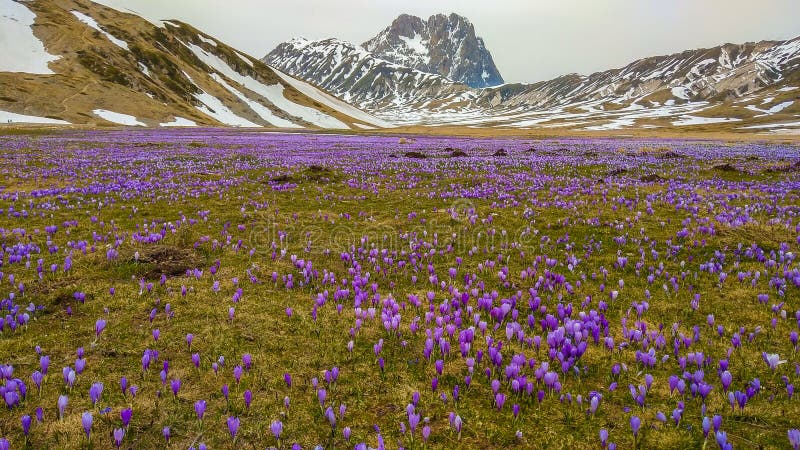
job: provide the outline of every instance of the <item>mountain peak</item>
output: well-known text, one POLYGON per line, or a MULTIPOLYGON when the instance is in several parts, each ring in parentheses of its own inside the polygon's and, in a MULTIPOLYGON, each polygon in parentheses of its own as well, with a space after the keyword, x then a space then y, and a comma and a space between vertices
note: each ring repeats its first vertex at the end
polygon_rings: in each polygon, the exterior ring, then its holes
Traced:
POLYGON ((401 14, 385 29, 375 37, 361 45, 380 58, 425 72, 442 75, 455 81, 479 88, 502 84, 503 80, 483 40, 475 34, 474 26, 467 18, 451 12, 449 15, 437 14, 430 16, 427 20, 408 14, 401 14))

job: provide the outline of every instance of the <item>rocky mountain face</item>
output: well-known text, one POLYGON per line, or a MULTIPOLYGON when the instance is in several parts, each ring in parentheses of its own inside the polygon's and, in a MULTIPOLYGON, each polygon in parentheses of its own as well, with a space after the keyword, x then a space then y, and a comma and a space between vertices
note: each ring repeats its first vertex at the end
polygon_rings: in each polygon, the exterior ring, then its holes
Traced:
POLYGON ((195 125, 298 128, 372 128, 389 124, 334 97, 305 82, 273 69, 262 62, 240 52, 188 25, 177 21, 150 22, 140 17, 84 0, 32 0, 23 2, 0 0, 0 77, 0 117, 1 121, 106 125, 115 124, 149 126, 191 126, 195 125), (2 38, 13 33, 14 39, 2 38))
POLYGON ((466 85, 457 83, 441 75, 430 73, 387 61, 356 45, 336 39, 312 41, 301 38, 296 38, 281 44, 268 54, 263 61, 273 67, 314 84, 356 106, 372 110, 395 110, 399 108, 427 108, 437 103, 447 103, 464 95, 475 97, 473 90, 466 85))
POLYGON ((438 14, 429 17, 427 21, 415 16, 403 14, 396 18, 392 24, 373 38, 362 44, 363 48, 372 53, 378 58, 421 71, 440 75, 475 88, 500 85, 504 81, 482 39, 476 36, 474 26, 464 17, 451 13, 450 15, 438 14))

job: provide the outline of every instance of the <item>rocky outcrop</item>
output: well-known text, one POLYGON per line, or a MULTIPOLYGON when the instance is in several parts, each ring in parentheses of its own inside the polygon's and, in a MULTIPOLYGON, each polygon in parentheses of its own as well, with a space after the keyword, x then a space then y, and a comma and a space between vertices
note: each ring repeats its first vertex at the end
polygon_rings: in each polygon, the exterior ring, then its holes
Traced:
POLYGON ((504 82, 482 38, 476 36, 474 27, 469 20, 456 14, 445 15, 441 14, 433 15, 425 21, 418 17, 404 14, 396 18, 390 26, 362 45, 366 50, 371 52, 377 57, 394 63, 426 72, 440 75, 475 88, 500 85, 504 82))

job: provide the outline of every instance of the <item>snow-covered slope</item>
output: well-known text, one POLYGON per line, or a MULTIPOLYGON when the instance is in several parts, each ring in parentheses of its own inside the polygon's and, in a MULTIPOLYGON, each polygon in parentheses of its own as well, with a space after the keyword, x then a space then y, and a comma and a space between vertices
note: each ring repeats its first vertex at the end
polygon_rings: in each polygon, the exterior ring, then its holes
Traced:
POLYGON ((55 73, 49 68, 49 63, 59 59, 59 56, 48 53, 42 41, 35 36, 32 28, 36 15, 23 4, 10 0, 0 0, 0 56, 0 71, 7 72, 21 72, 37 74, 51 74, 55 73))
POLYGON ((0 108, 11 121, 24 121, 31 117, 54 122, 157 126, 219 125, 254 127, 356 129, 367 127, 385 127, 391 124, 335 98, 309 84, 281 73, 184 23, 172 20, 155 23, 94 3, 78 0, 32 0, 24 2, 0 0, 0 92, 0 108))
MULTIPOLYGON (((529 127, 567 127, 603 130, 636 127, 678 127, 751 121, 792 120, 800 110, 795 88, 800 85, 800 38, 787 41, 733 44, 638 60, 624 67, 584 76, 573 74, 533 84, 507 84, 475 90, 446 77, 432 76, 426 72, 388 61, 361 47, 335 39, 316 41, 294 39, 280 45, 265 57, 264 61, 290 74, 319 86, 347 101, 397 124, 442 124, 529 127)), ((408 30, 401 29, 399 37, 408 44, 408 51, 398 53, 394 59, 412 65, 419 63, 426 47, 402 34, 408 30)))
POLYGON ((625 103, 630 103, 635 100, 656 103, 673 102, 729 100, 740 98, 760 89, 783 81, 787 75, 800 69, 800 37, 789 41, 780 42, 768 41, 738 45, 728 44, 708 49, 690 50, 677 54, 647 58, 636 61, 622 68, 600 72, 587 76, 570 75, 543 82, 530 84, 507 85, 487 92, 487 96, 496 95, 499 102, 508 105, 522 104, 537 106, 554 106, 577 102, 603 99, 625 103))
POLYGON ((262 61, 279 70, 319 86, 343 100, 358 107, 370 110, 384 117, 393 117, 400 111, 424 109, 436 110, 462 95, 477 96, 469 87, 452 81, 442 76, 421 71, 382 60, 360 47, 337 39, 311 41, 301 38, 295 38, 280 45, 266 56, 262 61))

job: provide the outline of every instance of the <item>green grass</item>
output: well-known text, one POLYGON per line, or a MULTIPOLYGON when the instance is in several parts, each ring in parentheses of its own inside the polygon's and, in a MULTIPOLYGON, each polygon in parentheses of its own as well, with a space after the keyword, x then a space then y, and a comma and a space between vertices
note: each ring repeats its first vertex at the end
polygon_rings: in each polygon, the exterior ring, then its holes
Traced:
MULTIPOLYGON (((28 383, 31 394, 19 409, 0 411, 0 434, 23 446, 19 417, 44 407, 45 423, 34 425, 26 448, 109 448, 123 406, 135 411, 124 445, 133 449, 163 446, 162 427, 171 427, 170 448, 184 448, 204 442, 212 448, 260 448, 277 444, 268 430, 272 420, 282 420, 285 427, 280 444, 349 448, 362 440, 376 447, 375 424, 391 448, 598 448, 598 430, 606 427, 622 449, 634 446, 628 423, 631 412, 640 416, 646 424, 636 444, 641 448, 703 448, 700 401, 688 398, 681 425, 655 423, 657 410, 669 415, 677 401, 667 388, 667 376, 681 373, 674 356, 654 369, 643 369, 634 359, 634 350, 608 351, 592 344, 580 362, 581 376, 560 374, 565 392, 585 397, 594 390, 604 393, 598 414, 549 394, 540 406, 534 397, 510 395, 502 412, 493 407, 489 382, 477 368, 470 388, 464 385, 465 366, 455 340, 436 394, 430 391, 435 366, 422 357, 426 308, 402 310, 402 336, 388 334, 378 320, 367 320, 353 338, 347 333, 354 324, 352 292, 340 314, 330 300, 312 320, 313 302, 318 292, 334 290, 318 281, 289 290, 271 281, 272 271, 302 279, 288 255, 313 261, 314 268, 353 281, 339 254, 366 236, 376 249, 409 250, 406 231, 418 230, 419 238, 444 251, 451 241, 455 247, 431 258, 441 281, 458 256, 465 258, 458 274, 473 273, 502 299, 528 291, 535 280, 522 280, 518 274, 542 254, 560 259, 572 253, 584 260, 573 273, 562 262, 555 269, 574 284, 581 274, 588 276, 574 292, 539 292, 550 313, 555 310, 559 293, 578 310, 585 296, 592 296, 591 309, 623 278, 626 284, 606 314, 616 343, 623 342, 620 320, 636 321, 628 312, 631 302, 643 301, 645 288, 651 291, 650 309, 643 317, 650 331, 663 326, 670 354, 673 322, 689 337, 695 324, 701 325, 703 339, 690 351, 703 351, 717 360, 726 353, 733 328, 764 326, 762 334, 730 357, 735 389, 760 376, 765 390, 742 412, 730 413, 713 366, 705 372, 715 387, 707 402, 708 414, 724 414, 724 429, 736 447, 785 448, 787 429, 797 427, 798 403, 787 399, 779 376, 797 380, 788 332, 796 328, 792 321, 779 321, 776 331, 766 326, 774 315, 755 298, 768 289, 764 276, 756 288, 738 282, 732 269, 724 289, 718 289, 716 276, 697 270, 720 249, 731 258, 738 242, 776 251, 780 242, 791 242, 796 234, 781 226, 751 226, 707 236, 707 246, 686 247, 674 258, 660 258, 667 273, 689 272, 678 293, 663 291, 661 277, 651 286, 645 280, 651 257, 638 277, 633 268, 644 235, 657 241, 662 256, 688 214, 659 199, 652 204, 653 215, 645 214, 645 195, 662 195, 667 185, 623 186, 612 181, 599 191, 564 191, 578 179, 589 184, 609 169, 601 166, 549 167, 541 172, 551 177, 544 189, 529 187, 540 200, 559 198, 573 205, 536 208, 533 220, 524 217, 525 205, 498 207, 496 199, 437 199, 428 193, 451 185, 478 186, 485 174, 450 171, 417 174, 413 185, 391 170, 362 178, 379 182, 377 191, 347 187, 348 174, 294 167, 289 178, 299 186, 291 192, 272 192, 264 170, 234 169, 232 155, 213 173, 183 173, 182 185, 234 176, 237 182, 220 193, 197 188, 196 196, 173 196, 161 189, 114 201, 99 209, 94 201, 107 199, 106 195, 68 195, 69 205, 23 221, 3 217, 3 228, 23 227, 31 230, 78 217, 79 223, 67 236, 61 226, 55 239, 62 252, 35 256, 30 270, 10 265, 2 269, 26 284, 24 301, 45 305, 25 329, 0 334, 0 363, 14 364, 16 375, 28 383), (153 264, 135 262, 132 255, 146 246, 131 243, 130 234, 157 219, 179 223, 182 214, 199 222, 183 224, 157 245, 189 250, 204 271, 202 278, 173 275, 162 288, 152 275, 153 292, 140 292, 139 277, 153 273, 153 264), (74 252, 74 269, 34 279, 36 257, 61 265, 66 241, 91 240, 93 231, 113 241, 115 233, 126 237, 117 261, 106 261, 106 242, 96 242, 96 253, 74 252), (329 390, 328 405, 348 407, 332 436, 310 381, 335 365, 342 371, 339 381, 329 390), (398 429, 414 391, 421 392, 419 411, 432 428, 431 440, 424 446, 418 430, 413 442, 398 429), (91 408, 87 391, 94 380, 106 383, 100 407, 111 407, 109 415, 96 414, 91 442, 86 441, 80 428, 80 413, 91 408), (170 363, 169 378, 181 378, 183 387, 176 400, 159 379, 160 361, 144 374, 139 363, 144 349, 157 349, 170 363), (62 385, 60 369, 73 363, 77 346, 86 348, 87 369, 70 392, 62 385), (35 345, 52 357, 50 372, 40 396, 28 377, 38 366, 35 345), (634 406, 626 386, 641 383, 646 372, 656 377, 644 410, 634 406), (475 225, 443 212, 453 204, 472 206, 479 218, 475 225), (230 373, 245 352, 253 355, 254 366, 236 386, 230 373), (773 374, 766 370, 760 351, 776 353, 791 361, 773 374), (225 417, 239 415, 243 424, 235 445, 226 432, 225 417), (212 249, 213 239, 224 243, 223 225, 230 222, 231 243, 241 239, 245 246, 239 252, 229 245, 212 249), (615 392, 607 392, 614 361, 628 365, 615 392), (121 395, 117 382, 122 375, 141 389, 136 398, 121 395), (63 422, 56 419, 56 398, 66 392, 71 400, 63 422), (727 331, 721 339, 703 324, 712 312, 727 331), (209 405, 203 425, 194 418, 193 403, 203 398, 209 405), (379 371, 372 345, 383 338, 386 369, 379 371), (447 423, 452 410, 465 420, 460 439, 447 423), (689 285, 702 295, 699 311, 691 311, 689 285), (93 323, 100 317, 109 321, 106 331, 95 340, 93 323), (590 279, 602 267, 609 270, 605 293, 599 292, 602 276, 590 279), (234 276, 244 291, 242 301, 232 304, 234 276), (613 268, 618 252, 631 258, 627 269, 613 268), (270 245, 275 240, 287 256, 272 261, 270 245), (244 408, 241 393, 249 388, 255 396, 250 410, 244 408), (498 282, 497 270, 508 265, 510 286, 498 282), (216 376, 210 366, 222 354, 227 362, 216 376), (613 202, 620 197, 640 200, 630 209, 613 202), (477 266, 500 255, 504 261, 492 269, 477 266), (224 382, 231 386, 231 400, 227 403, 219 390, 224 382), (191 352, 202 354, 200 371, 191 366, 191 352), (350 443, 345 443, 340 430, 347 425, 354 431, 350 443), (601 248, 584 258, 585 246, 601 241, 601 248), (86 304, 76 303, 71 294, 78 291, 87 293, 86 304), (454 405, 451 395, 454 384, 461 386, 461 399, 454 405), (419 316, 421 330, 411 335, 408 325, 419 316), (207 268, 220 259, 220 271, 212 277, 207 268), (512 418, 511 404, 522 405, 520 418, 512 418), (568 232, 571 249, 555 242, 568 232), (188 332, 196 336, 190 352, 184 340, 188 332), (287 231, 289 239, 279 243, 276 230, 287 231), (612 238, 627 234, 628 243, 620 246, 612 238), (261 282, 252 285, 245 271, 249 269, 261 282), (291 389, 283 381, 285 371, 295 380, 291 389), (168 320, 163 311, 168 302, 175 316, 168 320), (255 212, 251 202, 269 203, 267 207, 255 212), (161 330, 159 342, 153 342, 152 329, 161 330), (159 313, 151 324, 148 317, 152 307, 159 313), (232 322, 228 320, 228 307, 237 309, 232 322), (220 293, 211 291, 214 280, 220 281, 220 293), (356 344, 351 356, 346 347, 352 338, 356 344), (288 411, 282 406, 286 395, 292 400, 288 411), (601 227, 584 222, 597 216, 601 227), (196 214, 208 210, 208 221, 196 214), (492 224, 481 222, 494 213, 492 224), (89 221, 92 215, 106 226, 89 221)), ((427 273, 398 268, 379 259, 359 261, 383 300, 390 296, 400 302, 435 289, 437 305, 446 297, 427 282, 427 273)), ((548 355, 511 340, 503 348, 504 365, 518 352, 542 362, 548 355)), ((724 180, 770 180, 768 175, 724 174, 724 180)), ((497 172, 505 177, 532 171, 524 166, 503 166, 497 172)), ((796 288, 784 298, 790 317, 799 306, 796 288)), ((722 176, 706 168, 693 174, 695 182, 722 176)), ((762 270, 764 266, 745 259, 737 270, 762 270)), ((505 326, 493 331, 487 333, 505 341, 505 326)), ((166 164, 171 167, 190 161, 183 155, 166 164)), ((522 295, 520 315, 527 315, 527 295, 522 295)), ((485 350, 484 338, 477 332, 475 347, 485 350)), ((739 197, 729 201, 745 207, 751 200, 739 197)), ((1 242, 11 245, 18 238, 7 233, 1 242)), ((69 184, 77 187, 90 182, 76 177, 69 184)), ((754 213, 762 223, 769 219, 767 212, 754 213)), ((13 203, 5 198, 0 205, 5 210, 13 203)), ((704 191, 703 196, 727 193, 704 191)), ((26 191, 30 181, 19 180, 26 191)))

